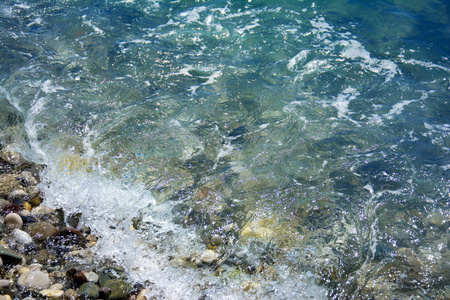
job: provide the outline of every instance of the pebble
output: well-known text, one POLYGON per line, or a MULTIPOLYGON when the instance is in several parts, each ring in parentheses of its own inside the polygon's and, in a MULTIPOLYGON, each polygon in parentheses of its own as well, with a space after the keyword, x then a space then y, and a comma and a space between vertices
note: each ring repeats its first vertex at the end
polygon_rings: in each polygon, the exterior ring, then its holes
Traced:
POLYGON ((210 249, 206 250, 205 250, 200 257, 199 261, 196 262, 199 264, 209 264, 213 263, 219 258, 219 254, 215 251, 210 249))
POLYGON ((9 280, 5 279, 0 279, 0 288, 8 288, 10 286, 11 282, 9 280))
POLYGON ((95 284, 89 282, 85 282, 87 283, 82 284, 80 288, 78 293, 80 297, 89 298, 98 298, 99 296, 99 287, 95 284))
POLYGON ((38 240, 45 240, 53 236, 57 233, 57 229, 53 225, 49 223, 44 221, 40 221, 40 222, 31 223, 27 225, 26 230, 32 237, 38 240))
POLYGON ((64 295, 64 299, 70 300, 74 300, 78 299, 78 295, 77 291, 76 291, 73 289, 69 289, 65 291, 64 295))
POLYGON ((63 290, 55 289, 45 289, 39 292, 43 296, 50 298, 60 298, 64 295, 64 291, 63 290))
POLYGON ((30 244, 33 243, 33 240, 31 236, 27 233, 26 232, 19 229, 14 229, 13 234, 12 232, 13 237, 16 242, 21 244, 25 246, 30 244))
POLYGON ((94 272, 85 272, 84 274, 86 277, 87 281, 94 283, 97 283, 99 279, 99 276, 94 272))
POLYGON ((8 195, 7 200, 15 204, 22 204, 28 196, 27 192, 24 192, 26 191, 19 189, 15 189, 17 190, 14 190, 8 195))
POLYGON ((124 297, 128 294, 129 290, 129 286, 126 283, 119 279, 111 279, 113 280, 109 280, 104 284, 103 288, 108 288, 112 291, 108 299, 120 299, 124 297))
POLYGON ((7 227, 11 229, 15 229, 15 228, 19 229, 22 228, 23 224, 23 221, 21 217, 16 213, 9 213, 5 218, 4 220, 7 227))
POLYGON ((151 290, 143 289, 137 294, 136 300, 150 300, 150 296, 147 295, 150 291, 151 290))
POLYGON ((31 270, 24 273, 19 277, 18 281, 18 285, 29 288, 42 289, 48 289, 50 285, 49 277, 48 274, 42 272, 37 270, 31 270))

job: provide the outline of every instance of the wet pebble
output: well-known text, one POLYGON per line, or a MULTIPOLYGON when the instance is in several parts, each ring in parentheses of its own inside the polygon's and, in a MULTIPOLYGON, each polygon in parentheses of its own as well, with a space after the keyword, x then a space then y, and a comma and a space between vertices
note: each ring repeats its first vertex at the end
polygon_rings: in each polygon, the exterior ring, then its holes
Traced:
POLYGON ((73 289, 67 289, 64 294, 64 299, 69 300, 76 300, 78 299, 78 295, 77 291, 76 291, 73 289))
POLYGON ((87 280, 88 281, 93 283, 97 283, 99 279, 99 276, 94 272, 85 272, 84 274, 87 280))
POLYGON ((59 289, 45 289, 41 291, 40 290, 40 294, 45 297, 50 298, 54 298, 59 299, 57 298, 62 298, 64 294, 64 291, 59 289))
POLYGON ((11 282, 9 280, 5 279, 0 279, 0 288, 8 288, 11 284, 11 282))
POLYGON ((57 233, 57 229, 51 224, 47 222, 43 221, 39 222, 33 223, 31 223, 27 225, 26 230, 33 238, 42 241, 48 239, 48 238, 53 236, 57 233))
POLYGON ((5 218, 4 220, 7 227, 11 229, 15 229, 15 228, 19 229, 22 228, 23 224, 23 220, 22 220, 21 216, 16 213, 9 213, 5 218))
POLYGON ((7 214, 12 213, 17 213, 21 211, 22 209, 22 207, 21 206, 16 204, 9 203, 5 205, 2 208, 3 213, 7 215, 7 214))
POLYGON ((26 232, 19 229, 15 229, 12 234, 15 241, 20 244, 24 246, 25 246, 29 245, 33 243, 33 240, 31 236, 27 233, 26 232))
POLYGON ((8 196, 7 200, 12 203, 15 204, 21 205, 28 197, 28 195, 26 191, 19 189, 15 189, 17 190, 13 190, 8 196))
POLYGON ((120 299, 126 296, 129 292, 129 288, 128 284, 123 281, 119 279, 113 279, 107 281, 102 288, 107 288, 111 290, 110 295, 107 299, 120 299))
POLYGON ((49 275, 41 271, 35 270, 31 270, 24 273, 19 277, 18 281, 18 285, 23 286, 21 287, 40 289, 45 289, 49 288, 50 284, 49 275))
POLYGON ((201 254, 201 255, 199 259, 196 263, 201 265, 202 264, 211 264, 215 262, 219 258, 219 254, 215 251, 210 249, 206 250, 201 254))
POLYGON ((81 298, 86 298, 90 299, 93 298, 95 299, 99 297, 99 287, 95 284, 89 282, 85 282, 87 283, 82 284, 80 288, 78 293, 81 298))

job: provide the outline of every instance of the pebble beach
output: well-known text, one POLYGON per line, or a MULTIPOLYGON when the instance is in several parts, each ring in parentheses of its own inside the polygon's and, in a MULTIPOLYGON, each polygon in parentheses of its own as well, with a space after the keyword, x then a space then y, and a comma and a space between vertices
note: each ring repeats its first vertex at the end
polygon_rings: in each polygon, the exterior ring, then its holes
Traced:
POLYGON ((113 263, 101 265, 95 262, 89 249, 96 243, 97 238, 91 234, 89 227, 79 227, 79 222, 80 215, 66 215, 62 209, 55 209, 43 206, 43 196, 37 186, 40 181, 39 172, 45 167, 28 161, 19 153, 12 151, 7 147, 2 146, 0 152, 0 184, 1 230, 0 255, 1 277, 0 282, 1 300, 14 299, 147 299, 142 294, 146 291, 130 285, 127 281, 127 275, 121 266, 113 263))

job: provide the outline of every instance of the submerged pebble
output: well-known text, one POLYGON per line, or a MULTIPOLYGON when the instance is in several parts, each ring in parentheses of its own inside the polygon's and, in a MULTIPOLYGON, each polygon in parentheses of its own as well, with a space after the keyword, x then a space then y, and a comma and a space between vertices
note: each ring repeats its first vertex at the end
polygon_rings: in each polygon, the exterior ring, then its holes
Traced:
POLYGON ((93 298, 95 299, 99 297, 99 287, 95 284, 89 282, 85 282, 87 283, 82 284, 79 289, 78 295, 83 298, 83 297, 88 299, 93 298))

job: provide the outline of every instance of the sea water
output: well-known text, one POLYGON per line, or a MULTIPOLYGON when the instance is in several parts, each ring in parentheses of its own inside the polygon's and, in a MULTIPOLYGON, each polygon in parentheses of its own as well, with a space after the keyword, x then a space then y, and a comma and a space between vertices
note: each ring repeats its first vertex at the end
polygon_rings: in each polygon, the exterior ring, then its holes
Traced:
POLYGON ((125 267, 132 282, 144 285, 156 299, 298 299, 394 297, 438 297, 450 293, 449 254, 450 106, 450 6, 443 0, 409 1, 398 0, 368 1, 181 1, 135 0, 4 0, 0 5, 0 125, 2 141, 36 162, 46 164, 41 186, 47 206, 62 207, 67 215, 82 212, 82 221, 99 239, 93 253, 98 262, 114 260, 125 267))

